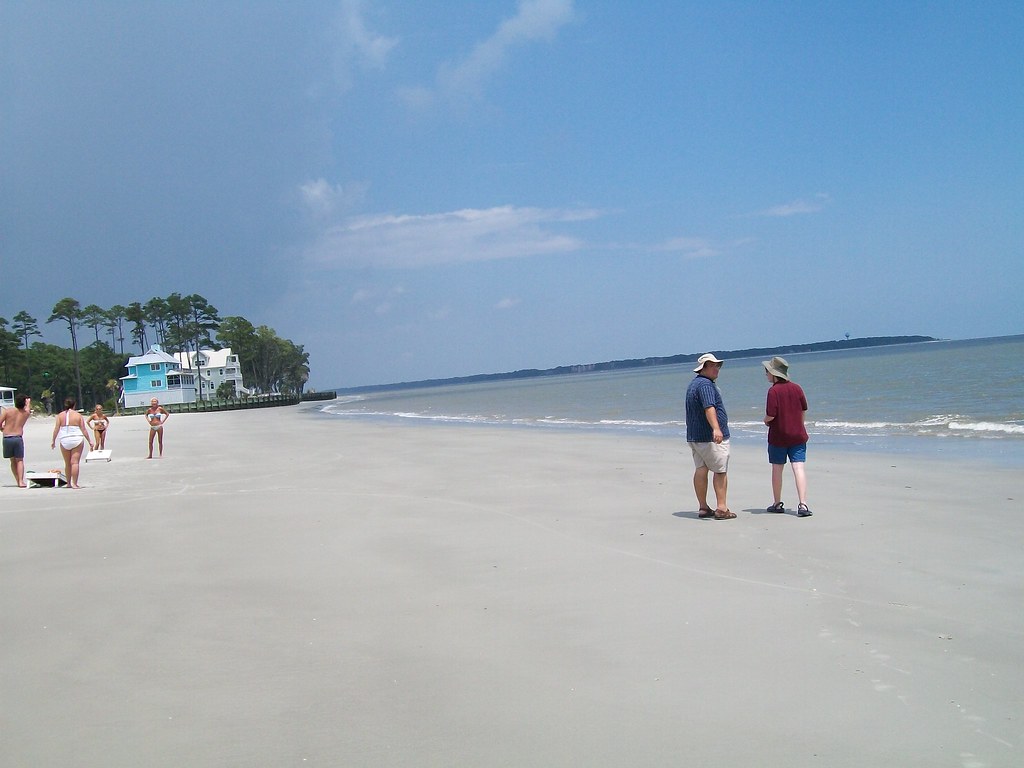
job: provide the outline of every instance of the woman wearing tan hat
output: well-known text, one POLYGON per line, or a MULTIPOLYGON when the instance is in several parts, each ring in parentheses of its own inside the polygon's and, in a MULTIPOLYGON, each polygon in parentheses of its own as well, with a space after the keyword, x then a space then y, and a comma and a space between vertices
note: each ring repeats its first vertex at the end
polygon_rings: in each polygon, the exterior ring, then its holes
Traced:
POLYGON ((812 513, 806 503, 806 475, 805 471, 807 434, 804 421, 804 414, 808 406, 802 387, 789 380, 788 363, 784 358, 776 356, 762 363, 770 384, 767 396, 765 423, 768 427, 768 455, 772 470, 772 486, 774 502, 766 511, 770 512, 783 513, 785 508, 781 498, 784 469, 787 459, 791 463, 799 502, 796 514, 801 517, 810 517, 812 513))

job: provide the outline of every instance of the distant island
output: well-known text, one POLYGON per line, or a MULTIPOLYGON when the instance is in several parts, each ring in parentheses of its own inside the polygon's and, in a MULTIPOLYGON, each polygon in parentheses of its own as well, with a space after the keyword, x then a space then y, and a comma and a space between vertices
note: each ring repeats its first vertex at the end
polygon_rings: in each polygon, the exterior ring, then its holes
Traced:
MULTIPOLYGON (((336 389, 338 393, 353 394, 507 380, 662 366, 695 362, 702 352, 660 357, 652 357, 565 366, 547 369, 526 369, 510 372, 466 376, 441 379, 434 379, 336 389)), ((827 351, 917 343, 937 341, 933 336, 884 336, 837 340, 794 345, 733 350, 708 350, 725 359, 737 359, 761 356, 766 357, 807 352, 827 351)))

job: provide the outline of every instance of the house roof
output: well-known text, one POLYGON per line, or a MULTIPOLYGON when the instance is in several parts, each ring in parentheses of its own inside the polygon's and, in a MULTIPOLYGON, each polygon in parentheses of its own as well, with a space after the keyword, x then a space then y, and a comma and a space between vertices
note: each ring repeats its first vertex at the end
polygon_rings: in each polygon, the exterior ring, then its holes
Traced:
POLYGON ((140 356, 130 357, 125 367, 143 364, 163 363, 175 366, 180 368, 180 362, 173 356, 163 351, 159 345, 152 345, 146 353, 140 356))
MULTIPOLYGON (((200 349, 204 359, 203 367, 223 367, 228 365, 227 357, 232 356, 231 347, 217 350, 209 349, 200 349)), ((194 368, 193 361, 196 353, 190 352, 182 352, 175 355, 176 360, 184 367, 189 368, 194 368)))

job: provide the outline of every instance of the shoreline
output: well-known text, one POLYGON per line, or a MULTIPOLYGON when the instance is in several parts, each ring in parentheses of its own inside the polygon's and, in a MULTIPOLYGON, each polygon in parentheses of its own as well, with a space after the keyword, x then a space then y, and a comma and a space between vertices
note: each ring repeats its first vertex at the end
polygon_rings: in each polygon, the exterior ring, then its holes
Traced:
MULTIPOLYGON (((793 362, 800 367, 796 380, 808 394, 810 406, 806 419, 812 448, 835 448, 873 453, 881 450, 901 454, 946 455, 1024 467, 1024 426, 1019 409, 1024 337, 1015 337, 806 354, 793 362), (950 382, 967 380, 980 365, 990 372, 974 394, 950 382)), ((343 397, 324 407, 326 411, 425 423, 464 423, 568 428, 588 432, 610 429, 617 434, 660 434, 672 436, 683 433, 681 396, 693 374, 685 364, 646 370, 615 371, 577 376, 552 376, 542 382, 493 382, 343 397)), ((764 377, 757 358, 731 362, 719 383, 728 408, 734 443, 763 444, 764 377)))
MULTIPOLYGON (((1016 764, 1021 746, 1024 619, 1021 615, 1024 480, 1010 468, 964 466, 960 460, 815 451, 808 464, 811 518, 766 514, 771 474, 760 446, 734 446, 729 499, 736 521, 697 520, 689 452, 677 438, 328 420, 312 406, 174 416, 166 426, 165 459, 146 460, 144 419, 115 416, 108 437, 114 461, 83 464, 80 491, 15 488, 8 468, 0 490, 0 612, 4 617, 0 761, 7 764, 196 766, 305 764, 378 766, 517 765, 866 765, 947 766, 1016 764)), ((41 469, 61 459, 49 449, 50 418, 26 427, 26 468, 41 469)), ((788 471, 783 499, 795 507, 788 471)))
MULTIPOLYGON (((886 456, 925 460, 964 463, 977 467, 996 466, 1007 469, 1024 467, 1024 440, 1003 437, 997 438, 975 436, 967 434, 950 434, 942 437, 910 434, 888 435, 843 435, 815 433, 809 429, 808 451, 868 456, 886 456)), ((446 416, 403 416, 395 414, 367 414, 356 412, 325 412, 322 403, 315 405, 315 415, 320 418, 357 423, 376 424, 429 429, 437 428, 515 430, 533 431, 539 434, 602 435, 610 438, 668 440, 685 443, 685 426, 648 428, 595 424, 530 423, 483 421, 446 416)), ((732 445, 742 449, 757 448, 763 451, 766 443, 766 434, 757 435, 741 424, 732 436, 732 445)))

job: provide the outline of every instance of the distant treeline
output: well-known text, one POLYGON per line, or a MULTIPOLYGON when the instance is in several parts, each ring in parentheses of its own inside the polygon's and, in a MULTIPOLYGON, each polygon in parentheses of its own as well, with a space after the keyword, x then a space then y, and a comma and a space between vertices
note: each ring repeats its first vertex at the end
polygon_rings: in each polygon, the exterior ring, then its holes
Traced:
MULTIPOLYGON (((83 307, 78 300, 67 296, 56 303, 46 323, 62 322, 69 332, 71 349, 31 340, 41 334, 37 319, 24 310, 18 312, 11 323, 0 315, 0 382, 38 401, 49 398, 59 405, 66 396, 77 395, 77 406, 91 408, 94 402, 114 410, 119 399, 122 378, 132 350, 126 351, 125 340, 137 344, 140 356, 156 342, 169 354, 212 348, 215 334, 221 347, 230 347, 239 360, 248 393, 301 395, 309 375, 309 355, 302 346, 281 338, 267 326, 256 327, 240 316, 221 317, 217 309, 198 293, 184 296, 176 292, 166 298, 154 297, 144 304, 138 301, 105 309, 91 303, 83 307), (90 344, 85 329, 93 329, 95 341, 90 344)), ((227 385, 221 399, 235 393, 233 384, 227 385)), ((200 390, 200 400, 211 395, 200 390)))
MULTIPOLYGON (((652 357, 556 367, 549 369, 527 369, 511 372, 467 376, 442 379, 436 379, 338 389, 338 391, 351 394, 483 382, 640 368, 695 362, 701 353, 682 354, 664 357, 652 357)), ((775 347, 752 348, 736 350, 707 350, 724 359, 736 359, 761 356, 766 357, 806 352, 827 351, 937 341, 933 336, 884 336, 819 342, 775 347)))

